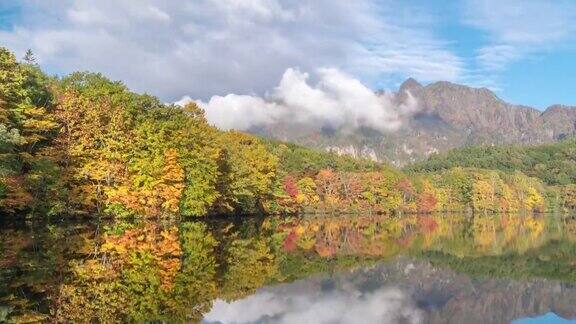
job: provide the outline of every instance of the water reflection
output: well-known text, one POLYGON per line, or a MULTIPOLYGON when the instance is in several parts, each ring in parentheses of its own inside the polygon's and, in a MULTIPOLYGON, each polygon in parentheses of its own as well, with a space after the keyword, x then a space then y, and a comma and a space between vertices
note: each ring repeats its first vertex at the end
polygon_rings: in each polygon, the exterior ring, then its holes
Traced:
POLYGON ((220 300, 216 301, 212 309, 204 318, 204 323, 400 323, 422 323, 423 313, 412 299, 399 289, 382 287, 373 291, 365 291, 351 287, 341 287, 328 291, 323 291, 322 286, 313 280, 308 280, 269 289, 262 289, 255 294, 244 299, 230 303, 220 300))
POLYGON ((2 224, 0 231, 0 320, 20 321, 103 322, 158 320, 173 322, 305 322, 309 319, 328 322, 501 322, 553 312, 565 318, 575 318, 576 290, 573 285, 576 281, 576 220, 570 217, 546 215, 534 216, 510 215, 467 216, 463 215, 321 217, 249 219, 232 221, 190 222, 141 222, 30 224, 2 224))
POLYGON ((548 312, 554 312, 565 318, 576 317, 576 289, 570 284, 537 279, 526 282, 484 278, 475 279, 448 269, 435 267, 428 262, 412 258, 402 257, 370 267, 366 267, 349 272, 314 277, 290 283, 262 288, 255 294, 241 300, 230 302, 218 300, 205 318, 205 323, 426 323, 508 323, 516 318, 539 315, 548 312))

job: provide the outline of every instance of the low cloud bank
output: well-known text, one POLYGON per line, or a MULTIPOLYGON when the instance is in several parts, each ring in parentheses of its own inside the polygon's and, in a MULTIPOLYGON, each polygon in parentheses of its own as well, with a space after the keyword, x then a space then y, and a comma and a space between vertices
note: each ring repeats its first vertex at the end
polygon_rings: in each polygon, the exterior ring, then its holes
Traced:
MULTIPOLYGON (((208 121, 221 129, 226 130, 230 129, 245 130, 255 127, 271 125, 280 123, 321 128, 326 126, 338 129, 355 129, 363 126, 382 131, 394 131, 400 127, 403 117, 415 111, 417 104, 415 99, 409 93, 404 103, 396 104, 392 94, 377 94, 356 79, 333 68, 325 68, 317 70, 317 75, 318 82, 313 85, 310 81, 310 75, 293 68, 288 68, 284 73, 277 87, 262 97, 246 95, 229 94, 225 96, 213 96, 207 103, 200 100, 194 100, 205 110, 208 121)), ((189 97, 184 97, 175 104, 183 105, 193 100, 189 97)))

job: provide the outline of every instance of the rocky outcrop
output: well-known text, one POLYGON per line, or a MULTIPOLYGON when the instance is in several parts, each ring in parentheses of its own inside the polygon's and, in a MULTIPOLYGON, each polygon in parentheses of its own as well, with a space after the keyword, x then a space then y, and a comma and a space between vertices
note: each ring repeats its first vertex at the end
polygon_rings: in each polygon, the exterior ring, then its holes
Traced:
POLYGON ((575 133, 574 121, 576 121, 576 107, 558 106, 551 107, 543 113, 534 108, 509 104, 500 99, 492 92, 485 88, 475 88, 444 82, 436 82, 425 87, 411 90, 412 94, 418 99, 421 113, 435 116, 462 133, 478 134, 480 138, 490 139, 496 143, 539 143, 558 139, 562 136, 571 135, 575 133))

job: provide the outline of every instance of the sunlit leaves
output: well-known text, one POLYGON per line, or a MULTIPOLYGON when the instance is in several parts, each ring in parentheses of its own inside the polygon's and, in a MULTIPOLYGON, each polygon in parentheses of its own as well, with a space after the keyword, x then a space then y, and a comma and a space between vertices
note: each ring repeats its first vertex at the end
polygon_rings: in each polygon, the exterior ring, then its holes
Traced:
POLYGON ((256 138, 253 136, 236 132, 229 132, 222 134, 221 140, 224 148, 223 157, 220 161, 220 170, 221 176, 219 184, 220 191, 222 194, 218 203, 219 210, 223 212, 237 211, 250 212, 262 211, 262 201, 267 199, 271 194, 275 176, 276 176, 278 159, 273 155, 267 151, 266 147, 256 138))
POLYGON ((36 208, 51 212, 50 207, 43 206, 38 199, 46 191, 50 190, 48 186, 36 180, 29 172, 38 159, 44 159, 42 150, 54 136, 59 126, 54 120, 50 112, 52 104, 52 98, 48 88, 48 80, 36 66, 17 62, 13 54, 0 47, 0 208, 7 212, 16 212, 36 208), (33 185, 27 182, 32 181, 33 185))

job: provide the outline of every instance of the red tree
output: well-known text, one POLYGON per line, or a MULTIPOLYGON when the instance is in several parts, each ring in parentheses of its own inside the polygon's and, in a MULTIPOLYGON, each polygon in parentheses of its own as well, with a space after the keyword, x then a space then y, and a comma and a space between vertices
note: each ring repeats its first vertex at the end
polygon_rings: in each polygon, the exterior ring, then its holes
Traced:
POLYGON ((292 198, 297 198, 295 197, 299 194, 297 186, 296 181, 291 175, 288 175, 284 178, 283 183, 284 191, 292 198))

